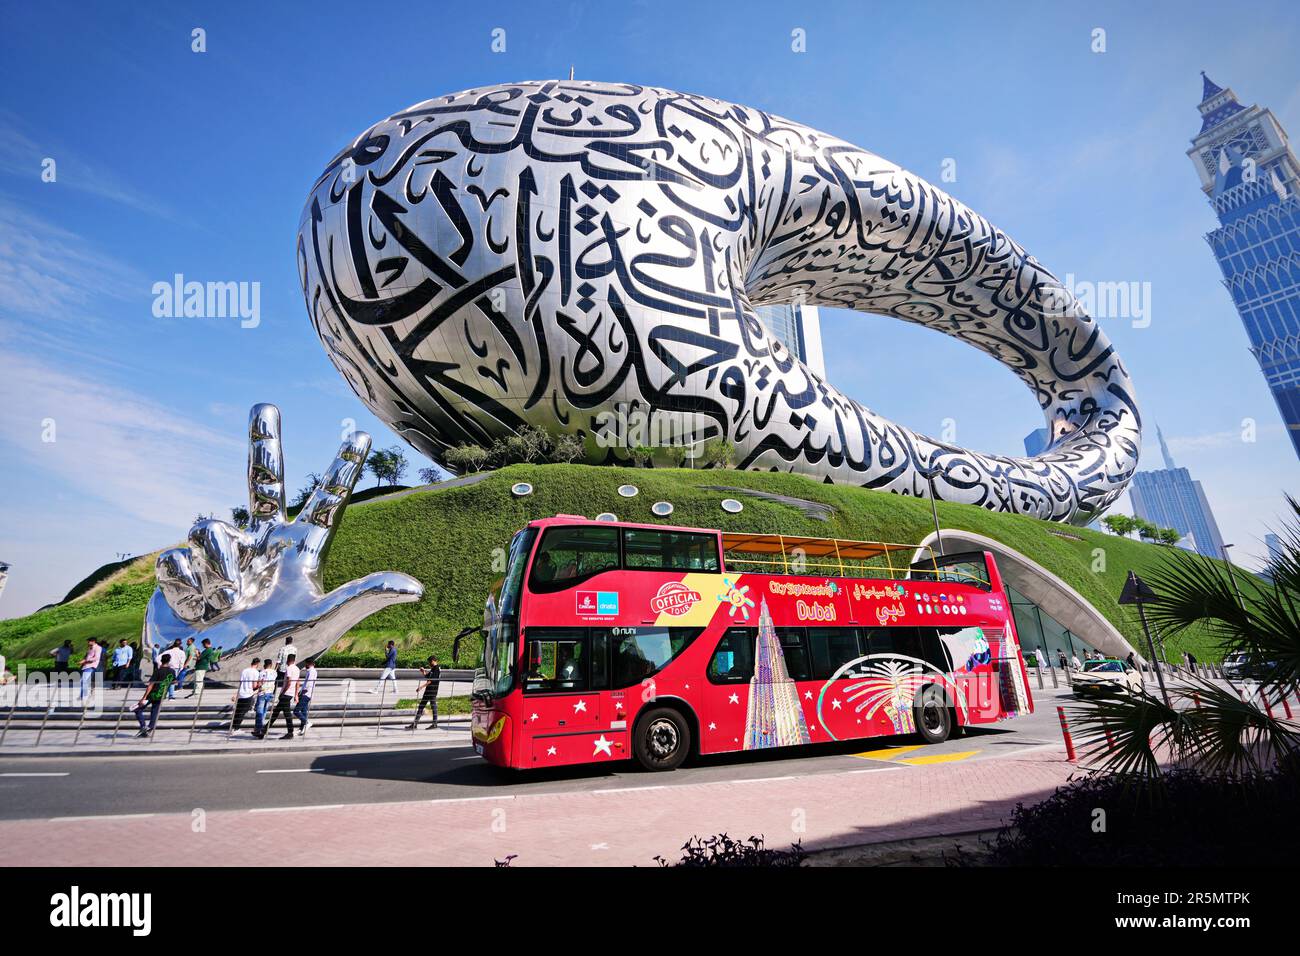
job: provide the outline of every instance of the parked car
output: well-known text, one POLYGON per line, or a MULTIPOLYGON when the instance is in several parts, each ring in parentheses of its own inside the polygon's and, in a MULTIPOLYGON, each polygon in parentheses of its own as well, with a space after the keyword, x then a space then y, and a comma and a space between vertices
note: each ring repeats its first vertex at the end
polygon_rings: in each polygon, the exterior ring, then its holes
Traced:
POLYGON ((1073 677, 1073 688, 1076 696, 1083 696, 1110 693, 1135 693, 1143 690, 1143 681, 1139 671, 1125 661, 1117 659, 1099 659, 1085 662, 1081 671, 1075 673, 1073 677))
POLYGON ((1276 662, 1252 660, 1246 651, 1234 651, 1226 655, 1222 664, 1223 675, 1229 680, 1243 680, 1250 679, 1261 680, 1267 678, 1276 668, 1276 662))

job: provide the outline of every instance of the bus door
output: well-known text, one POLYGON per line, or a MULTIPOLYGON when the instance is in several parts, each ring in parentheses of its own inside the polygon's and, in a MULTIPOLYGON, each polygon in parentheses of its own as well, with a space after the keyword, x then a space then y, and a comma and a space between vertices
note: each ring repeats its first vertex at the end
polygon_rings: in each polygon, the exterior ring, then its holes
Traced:
POLYGON ((525 748, 531 748, 531 764, 525 749, 525 765, 548 766, 590 760, 592 734, 610 728, 610 715, 602 713, 602 689, 607 687, 607 629, 578 627, 530 627, 526 631, 522 705, 520 723, 525 732, 525 748))

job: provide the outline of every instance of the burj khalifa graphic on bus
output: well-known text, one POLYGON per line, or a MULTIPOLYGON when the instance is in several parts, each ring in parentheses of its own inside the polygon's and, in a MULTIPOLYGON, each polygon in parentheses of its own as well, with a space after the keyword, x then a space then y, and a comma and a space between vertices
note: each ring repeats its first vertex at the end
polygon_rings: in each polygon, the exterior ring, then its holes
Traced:
POLYGON ((795 683, 788 674, 782 650, 765 599, 761 603, 755 647, 755 664, 747 706, 745 750, 769 748, 811 742, 795 683))

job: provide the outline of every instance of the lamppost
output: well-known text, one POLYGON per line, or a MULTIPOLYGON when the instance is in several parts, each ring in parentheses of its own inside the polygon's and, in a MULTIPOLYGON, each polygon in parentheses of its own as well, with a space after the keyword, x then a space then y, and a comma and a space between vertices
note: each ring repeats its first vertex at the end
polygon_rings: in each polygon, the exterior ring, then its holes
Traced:
POLYGON ((1232 583, 1239 607, 1244 612, 1245 609, 1244 600, 1235 577, 1234 571, 1235 567, 1228 553, 1228 549, 1235 546, 1231 543, 1226 543, 1221 546, 1221 550, 1224 560, 1228 565, 1228 573, 1232 583))
POLYGON ((1164 701, 1167 707, 1171 706, 1160 665, 1143 608, 1144 603, 1159 601, 1156 593, 1131 570, 1130 570, 1119 600, 1120 605, 1137 604, 1140 618, 1164 701))

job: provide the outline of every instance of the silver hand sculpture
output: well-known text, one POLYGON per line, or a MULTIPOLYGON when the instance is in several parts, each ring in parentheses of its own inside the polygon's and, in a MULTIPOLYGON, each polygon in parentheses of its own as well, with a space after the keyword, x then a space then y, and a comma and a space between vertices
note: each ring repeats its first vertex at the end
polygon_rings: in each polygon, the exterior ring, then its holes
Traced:
POLYGON ((143 637, 144 649, 170 646, 175 639, 207 638, 222 651, 222 665, 236 672, 256 656, 271 656, 291 636, 300 661, 323 652, 359 621, 390 605, 420 600, 424 587, 411 576, 395 572, 376 572, 325 593, 321 585, 321 568, 344 508, 363 468, 370 446, 370 436, 360 432, 346 442, 294 521, 286 520, 279 408, 271 404, 257 404, 250 411, 248 477, 250 523, 246 531, 220 520, 202 520, 189 531, 189 546, 161 552, 156 563, 157 588, 147 608, 143 637))

